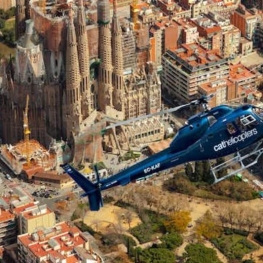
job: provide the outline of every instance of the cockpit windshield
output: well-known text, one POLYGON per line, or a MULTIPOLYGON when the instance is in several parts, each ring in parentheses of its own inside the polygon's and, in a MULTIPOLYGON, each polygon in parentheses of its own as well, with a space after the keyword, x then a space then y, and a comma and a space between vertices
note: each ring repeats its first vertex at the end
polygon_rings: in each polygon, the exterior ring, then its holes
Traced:
POLYGON ((256 108, 253 108, 254 113, 260 118, 263 119, 263 109, 258 107, 254 107, 256 108))

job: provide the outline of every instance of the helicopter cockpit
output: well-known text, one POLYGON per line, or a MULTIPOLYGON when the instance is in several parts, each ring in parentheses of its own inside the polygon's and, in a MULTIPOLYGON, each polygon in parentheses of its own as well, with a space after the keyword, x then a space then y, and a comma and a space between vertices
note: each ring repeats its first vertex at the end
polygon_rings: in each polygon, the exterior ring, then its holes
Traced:
POLYGON ((254 107, 253 110, 254 113, 261 119, 263 119, 263 109, 258 107, 254 107))

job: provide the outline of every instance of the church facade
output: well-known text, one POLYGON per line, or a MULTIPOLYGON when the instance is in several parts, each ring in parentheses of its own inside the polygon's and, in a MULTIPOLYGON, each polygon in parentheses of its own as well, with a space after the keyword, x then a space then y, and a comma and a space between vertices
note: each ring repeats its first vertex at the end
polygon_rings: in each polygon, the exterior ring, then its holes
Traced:
MULTIPOLYGON (((113 5, 113 16, 110 15, 110 3, 106 0, 98 0, 96 9, 92 6, 84 6, 83 1, 78 1, 78 5, 67 3, 63 1, 56 5, 51 1, 37 1, 33 2, 17 0, 17 44, 15 58, 3 63, 0 99, 0 135, 3 142, 13 144, 23 139, 23 114, 27 94, 30 98, 28 116, 31 133, 31 137, 46 146, 54 139, 70 140, 89 130, 90 123, 104 118, 115 120, 123 120, 160 111, 161 107, 161 84, 154 64, 149 59, 149 42, 139 46, 138 36, 145 37, 150 31, 144 26, 135 26, 127 20, 119 18, 117 14, 116 1, 113 5), (30 9, 30 20, 27 13, 30 9), (100 118, 93 117, 98 114, 100 118)), ((107 136, 105 140, 108 149, 112 150, 117 147, 124 148, 129 148, 130 144, 137 144, 162 139, 163 135, 163 128, 157 117, 143 122, 134 123, 132 127, 119 127, 113 132, 115 136, 107 136)))

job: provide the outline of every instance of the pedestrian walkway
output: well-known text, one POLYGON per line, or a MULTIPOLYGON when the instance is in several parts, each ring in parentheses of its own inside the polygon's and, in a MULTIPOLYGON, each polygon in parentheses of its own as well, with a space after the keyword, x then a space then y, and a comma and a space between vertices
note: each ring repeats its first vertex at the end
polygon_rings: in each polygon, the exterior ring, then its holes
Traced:
POLYGON ((204 244, 206 247, 214 249, 216 252, 217 256, 222 263, 228 263, 228 260, 222 252, 213 245, 210 241, 206 240, 205 240, 204 244))

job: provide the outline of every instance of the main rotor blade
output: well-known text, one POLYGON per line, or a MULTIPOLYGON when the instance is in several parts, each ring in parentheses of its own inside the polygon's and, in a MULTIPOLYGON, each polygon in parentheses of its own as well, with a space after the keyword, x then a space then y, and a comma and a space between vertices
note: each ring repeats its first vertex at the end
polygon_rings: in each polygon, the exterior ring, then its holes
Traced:
POLYGON ((124 125, 141 120, 147 118, 168 113, 174 112, 182 108, 186 107, 190 105, 192 105, 192 103, 187 103, 189 104, 186 104, 176 107, 160 111, 161 112, 157 112, 150 114, 141 116, 118 122, 108 126, 104 129, 102 130, 105 131, 111 129, 118 126, 124 125))

